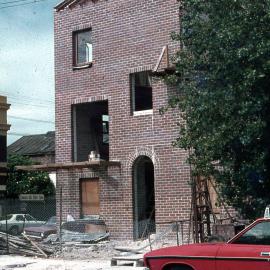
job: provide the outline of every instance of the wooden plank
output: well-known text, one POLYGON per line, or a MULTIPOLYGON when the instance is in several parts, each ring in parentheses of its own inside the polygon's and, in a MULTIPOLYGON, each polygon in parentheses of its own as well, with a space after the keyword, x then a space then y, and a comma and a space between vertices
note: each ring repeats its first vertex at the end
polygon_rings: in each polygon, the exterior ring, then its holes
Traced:
POLYGON ((22 234, 24 238, 25 237, 39 252, 45 256, 46 259, 48 257, 46 253, 34 242, 27 236, 24 234, 22 234))
MULTIPOLYGON (((164 46, 161 53, 159 57, 156 65, 154 69, 153 68, 153 72, 157 72, 160 65, 162 61, 164 55, 167 50, 167 55, 166 53, 167 57, 168 57, 168 45, 167 45, 165 46, 164 46)), ((168 58, 167 59, 167 65, 168 63, 168 58)))
POLYGON ((100 195, 99 188, 99 179, 83 179, 81 182, 82 208, 82 214, 85 215, 99 215, 100 213, 100 202, 99 193, 100 195))
POLYGON ((110 161, 98 160, 96 161, 74 162, 62 163, 55 163, 39 165, 23 166, 16 166, 17 171, 18 170, 25 171, 55 171, 61 169, 81 168, 96 167, 109 167, 114 166, 121 167, 121 163, 118 161, 110 161))

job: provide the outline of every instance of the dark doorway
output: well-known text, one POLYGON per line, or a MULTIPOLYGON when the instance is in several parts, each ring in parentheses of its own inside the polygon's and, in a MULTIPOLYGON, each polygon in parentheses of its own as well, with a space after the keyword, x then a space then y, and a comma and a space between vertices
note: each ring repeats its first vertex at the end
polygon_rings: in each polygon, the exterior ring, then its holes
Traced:
POLYGON ((73 106, 73 158, 75 162, 87 161, 89 159, 89 155, 93 152, 100 158, 104 160, 109 160, 109 124, 108 105, 108 101, 101 101, 99 102, 86 103, 73 106))
POLYGON ((135 162, 133 166, 133 205, 134 227, 134 239, 138 239, 147 237, 150 234, 155 232, 155 199, 154 176, 154 166, 150 158, 144 156, 140 156, 135 162))

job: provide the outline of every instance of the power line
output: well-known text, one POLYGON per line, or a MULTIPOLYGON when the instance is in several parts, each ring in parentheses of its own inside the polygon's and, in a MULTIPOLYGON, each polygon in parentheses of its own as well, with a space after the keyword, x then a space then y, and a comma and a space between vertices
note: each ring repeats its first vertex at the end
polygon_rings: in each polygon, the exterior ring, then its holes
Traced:
POLYGON ((2 7, 0 7, 0 9, 3 9, 15 7, 26 5, 32 4, 40 2, 49 1, 47 0, 34 0, 36 1, 27 2, 29 3, 24 3, 13 5, 6 6, 2 7))
POLYGON ((35 98, 24 96, 12 96, 8 95, 8 97, 7 95, 8 99, 13 99, 11 100, 17 99, 15 100, 20 99, 25 99, 29 100, 36 101, 43 103, 54 103, 54 101, 52 100, 48 100, 35 98))
POLYGON ((47 99, 44 99, 36 98, 24 95, 18 94, 19 95, 13 94, 11 94, 5 91, 0 91, 0 94, 5 95, 9 98, 7 99, 16 99, 20 98, 30 100, 41 101, 47 103, 54 103, 54 100, 50 99, 51 100, 47 99))
MULTIPOLYGON (((15 92, 11 92, 10 94, 10 91, 8 91, 0 90, 0 92, 6 93, 8 95, 18 95, 30 97, 30 96, 25 95, 21 94, 20 95, 20 91, 25 91, 23 90, 18 90, 15 92)), ((47 89, 46 92, 50 93, 54 93, 54 90, 47 89)))
POLYGON ((0 5, 4 5, 14 3, 23 2, 28 1, 30 0, 18 0, 14 1, 10 1, 4 2, 0 2, 0 5))
POLYGON ((11 103, 20 105, 29 106, 36 107, 51 108, 55 106, 51 106, 42 104, 32 104, 20 102, 15 101, 11 103))
POLYGON ((31 134, 18 133, 14 132, 8 132, 8 135, 13 136, 30 136, 31 134))
POLYGON ((8 98, 9 103, 14 104, 18 103, 16 104, 28 105, 30 104, 39 105, 39 104, 43 106, 50 107, 54 106, 55 103, 53 102, 50 103, 36 100, 27 99, 23 100, 16 98, 8 98))
POLYGON ((42 120, 38 119, 28 118, 13 116, 8 116, 8 118, 16 119, 21 120, 36 122, 48 123, 53 124, 56 122, 46 120, 42 120))

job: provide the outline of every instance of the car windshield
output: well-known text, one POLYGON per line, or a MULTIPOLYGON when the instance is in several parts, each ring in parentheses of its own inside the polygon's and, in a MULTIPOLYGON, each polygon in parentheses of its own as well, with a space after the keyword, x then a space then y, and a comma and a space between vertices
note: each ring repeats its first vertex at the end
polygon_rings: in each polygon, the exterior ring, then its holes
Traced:
POLYGON ((6 215, 8 216, 4 216, 0 217, 0 221, 6 220, 10 220, 12 217, 12 215, 6 215))
POLYGON ((258 223, 249 230, 239 237, 232 242, 230 243, 235 244, 244 244, 263 245, 270 245, 270 221, 263 221, 259 223, 258 223))
POLYGON ((56 216, 52 216, 46 223, 48 225, 52 225, 56 224, 56 216))

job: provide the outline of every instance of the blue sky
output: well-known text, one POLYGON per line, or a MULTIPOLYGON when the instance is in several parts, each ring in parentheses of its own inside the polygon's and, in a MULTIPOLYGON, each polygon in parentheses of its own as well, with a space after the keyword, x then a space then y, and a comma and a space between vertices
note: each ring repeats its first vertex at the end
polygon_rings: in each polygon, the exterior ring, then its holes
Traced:
POLYGON ((0 95, 4 95, 8 97, 8 101, 11 105, 11 109, 8 112, 8 122, 12 125, 8 137, 8 144, 20 138, 19 134, 39 134, 54 130, 54 55, 53 32, 53 8, 60 0, 46 0, 43 2, 9 8, 1 8, 7 5, 12 5, 30 2, 33 0, 23 0, 23 2, 19 2, 7 4, 2 4, 13 0, 0 0, 0 95), (38 121, 29 121, 20 118, 32 119, 38 121))

